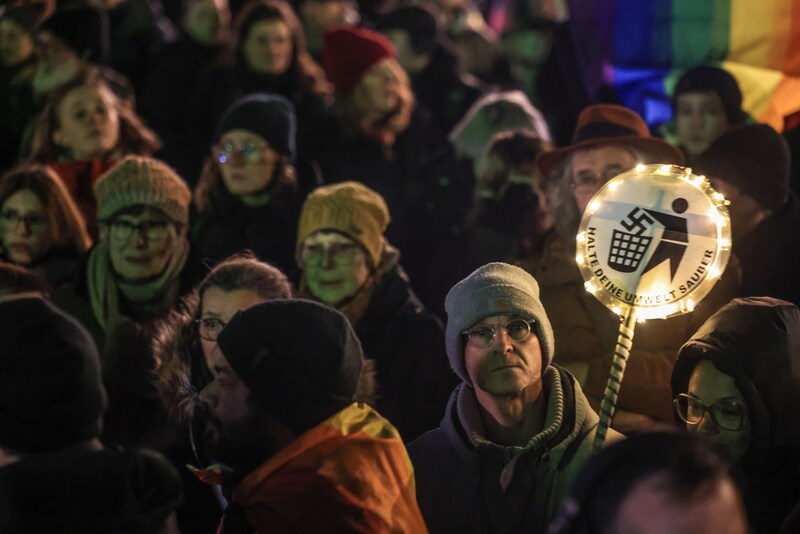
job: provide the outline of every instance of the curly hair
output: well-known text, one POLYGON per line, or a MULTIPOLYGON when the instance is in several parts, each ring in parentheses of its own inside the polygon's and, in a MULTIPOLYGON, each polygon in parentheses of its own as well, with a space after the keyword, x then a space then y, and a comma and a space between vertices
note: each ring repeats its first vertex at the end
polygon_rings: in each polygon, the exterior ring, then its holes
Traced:
POLYGON ((65 187, 54 171, 48 167, 41 165, 24 164, 10 170, 0 178, 0 208, 13 194, 23 190, 29 190, 36 196, 47 214, 49 230, 51 234, 51 250, 68 253, 77 257, 81 256, 90 248, 92 241, 88 233, 85 220, 65 187))
POLYGON ((155 384, 163 403, 168 409, 171 416, 178 421, 189 421, 193 415, 199 392, 210 381, 194 321, 200 318, 204 294, 212 287, 227 292, 244 289, 252 291, 265 300, 292 298, 293 289, 286 275, 272 265, 259 261, 250 251, 243 251, 229 257, 216 265, 194 289, 170 313, 168 317, 157 326, 152 345, 158 368, 155 384))
POLYGON ((33 137, 30 161, 44 163, 68 159, 71 157, 68 150, 54 142, 53 134, 60 128, 59 115, 62 102, 73 90, 83 87, 98 87, 104 89, 111 98, 119 119, 119 136, 117 145, 114 150, 121 156, 130 155, 149 156, 161 148, 162 144, 157 134, 148 127, 132 108, 119 98, 109 86, 98 69, 92 68, 80 72, 71 80, 51 93, 43 111, 37 119, 33 137))

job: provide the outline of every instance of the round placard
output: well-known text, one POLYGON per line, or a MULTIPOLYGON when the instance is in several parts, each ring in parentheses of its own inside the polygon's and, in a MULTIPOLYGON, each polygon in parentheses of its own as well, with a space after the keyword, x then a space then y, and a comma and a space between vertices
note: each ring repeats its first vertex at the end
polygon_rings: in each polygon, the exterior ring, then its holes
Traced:
POLYGON ((621 315, 633 308, 639 319, 663 318, 689 312, 708 294, 727 266, 731 246, 730 223, 726 200, 721 194, 713 190, 705 177, 692 174, 691 169, 672 165, 640 165, 619 175, 604 185, 591 200, 583 216, 577 238, 577 261, 585 282, 585 288, 610 309, 621 315))

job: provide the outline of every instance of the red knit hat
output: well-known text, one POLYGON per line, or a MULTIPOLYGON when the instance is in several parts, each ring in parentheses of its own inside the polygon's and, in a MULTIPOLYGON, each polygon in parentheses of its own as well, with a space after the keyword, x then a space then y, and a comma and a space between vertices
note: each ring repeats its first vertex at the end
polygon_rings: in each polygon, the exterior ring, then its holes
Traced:
POLYGON ((325 32, 322 53, 322 64, 328 79, 334 84, 337 96, 347 96, 356 86, 364 74, 373 66, 385 58, 396 58, 396 51, 391 42, 382 34, 359 27, 335 27, 325 32))

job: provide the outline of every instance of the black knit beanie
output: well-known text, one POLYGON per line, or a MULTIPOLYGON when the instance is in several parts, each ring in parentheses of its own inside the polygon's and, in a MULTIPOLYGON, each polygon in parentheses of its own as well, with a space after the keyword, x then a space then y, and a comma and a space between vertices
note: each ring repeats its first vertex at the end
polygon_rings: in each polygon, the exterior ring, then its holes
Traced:
POLYGON ((248 387, 253 395, 265 405, 269 412, 299 435, 332 416, 353 402, 362 365, 363 355, 360 343, 346 318, 336 310, 311 301, 299 299, 287 299, 266 302, 237 313, 218 336, 218 346, 234 371, 248 387))
POLYGON ((222 135, 233 129, 242 129, 251 131, 263 137, 273 149, 293 161, 295 157, 296 118, 293 105, 284 97, 273 93, 254 93, 244 97, 233 104, 225 111, 214 132, 212 142, 217 143, 222 135))
POLYGON ((35 453, 53 451, 98 436, 101 429, 101 418, 107 406, 106 393, 102 383, 99 359, 95 344, 89 333, 75 320, 44 299, 36 298, 24 298, 0 303, 0 386, 0 446, 16 453, 35 453))
POLYGON ((696 172, 725 180, 755 200, 762 206, 775 212, 780 210, 788 199, 790 176, 790 152, 785 140, 770 126, 762 124, 753 124, 740 126, 729 130, 716 139, 698 159, 693 167, 696 172))
POLYGON ((747 115, 742 109, 742 94, 737 81, 732 75, 723 69, 704 65, 700 65, 685 72, 676 84, 673 94, 673 110, 676 109, 677 99, 680 94, 691 92, 713 92, 719 96, 730 127, 742 124, 746 121, 747 115))
POLYGON ((379 20, 379 28, 382 33, 391 30, 402 30, 407 33, 412 47, 417 54, 430 53, 435 49, 438 31, 436 19, 433 13, 428 8, 421 6, 406 6, 391 11, 379 20))
POLYGON ((107 12, 87 6, 58 10, 41 25, 41 31, 47 31, 52 33, 62 41, 80 57, 96 64, 104 64, 108 57, 110 47, 109 40, 109 22, 107 12))

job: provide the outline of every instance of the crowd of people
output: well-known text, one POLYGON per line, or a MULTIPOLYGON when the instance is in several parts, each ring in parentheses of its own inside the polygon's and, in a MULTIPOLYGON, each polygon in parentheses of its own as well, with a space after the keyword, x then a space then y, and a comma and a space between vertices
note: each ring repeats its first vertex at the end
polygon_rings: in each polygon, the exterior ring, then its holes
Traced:
POLYGON ((552 17, 535 2, 508 4, 514 16, 497 23, 497 3, 462 0, 382 3, 350 0, 12 0, 0 4, 0 370, 0 533, 47 532, 409 532, 674 532, 787 533, 800 531, 800 216, 789 137, 748 117, 736 79, 720 67, 702 64, 687 70, 673 88, 673 122, 651 130, 639 114, 613 101, 591 102, 567 80, 575 68, 564 17, 552 17), (575 258, 577 229, 591 199, 609 180, 641 163, 689 165, 729 201, 732 247, 727 268, 709 294, 689 314, 639 324, 605 447, 596 451, 600 410, 621 319, 587 292, 575 258))

